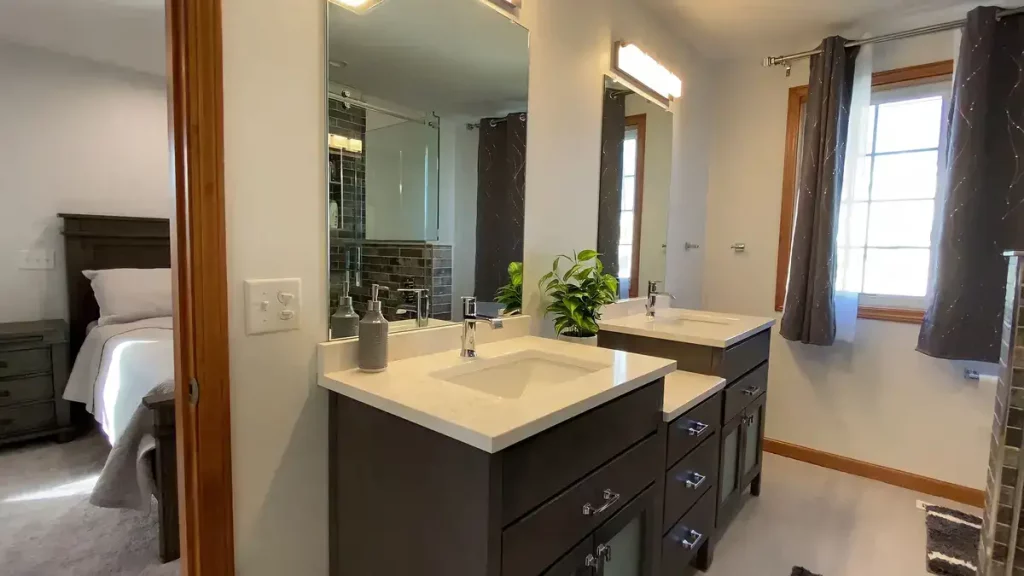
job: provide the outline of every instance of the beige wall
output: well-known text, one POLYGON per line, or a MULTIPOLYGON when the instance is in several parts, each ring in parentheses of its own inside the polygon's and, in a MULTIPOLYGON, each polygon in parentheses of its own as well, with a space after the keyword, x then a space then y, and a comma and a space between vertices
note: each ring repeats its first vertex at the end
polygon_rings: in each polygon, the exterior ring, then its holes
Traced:
MULTIPOLYGON (((819 348, 791 343, 773 335, 767 437, 977 488, 984 487, 994 389, 962 378, 964 364, 933 359, 915 352, 919 326, 860 320, 854 345, 819 348)), ((781 68, 764 69, 759 66, 760 54, 753 54, 747 59, 722 65, 717 92, 708 212, 704 303, 711 310, 773 316, 787 98, 788 87, 807 83, 807 61, 795 66, 789 79, 781 68), (746 242, 747 253, 736 254, 728 248, 734 242, 746 242)), ((875 70, 881 70, 953 58, 953 33, 876 45, 875 70)), ((994 373, 993 366, 975 365, 984 372, 994 373)), ((794 44, 788 50, 797 51, 808 47, 794 44)))
MULTIPOLYGON (((235 535, 239 575, 325 574, 327 570, 327 395, 315 385, 315 344, 326 339, 325 209, 323 195, 325 119, 321 105, 324 87, 324 4, 318 0, 223 0, 226 176, 229 282, 235 535), (303 282, 302 330, 254 337, 244 335, 243 279, 299 276, 303 282)), ((526 205, 526 286, 533 286, 554 253, 592 246, 595 240, 602 85, 613 38, 633 38, 683 74, 684 81, 698 83, 699 67, 691 54, 630 2, 561 0, 527 3, 522 20, 531 31, 530 107, 526 205)), ((677 154, 672 183, 681 173, 677 154)))

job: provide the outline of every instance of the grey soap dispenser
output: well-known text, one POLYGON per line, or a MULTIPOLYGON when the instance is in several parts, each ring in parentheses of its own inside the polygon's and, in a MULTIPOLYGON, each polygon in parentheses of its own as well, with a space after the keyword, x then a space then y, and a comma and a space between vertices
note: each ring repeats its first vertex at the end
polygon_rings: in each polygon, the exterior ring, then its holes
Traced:
POLYGON ((331 335, 332 339, 346 338, 356 336, 358 332, 360 319, 353 307, 353 302, 349 292, 350 288, 348 276, 348 272, 346 272, 342 285, 342 291, 339 300, 339 305, 336 311, 332 316, 330 321, 331 335))
POLYGON ((379 293, 381 289, 388 291, 388 287, 382 287, 377 284, 373 284, 371 290, 372 299, 368 304, 368 310, 359 324, 358 333, 358 366, 361 371, 368 372, 380 372, 386 370, 388 361, 388 323, 381 312, 381 303, 379 299, 379 293))

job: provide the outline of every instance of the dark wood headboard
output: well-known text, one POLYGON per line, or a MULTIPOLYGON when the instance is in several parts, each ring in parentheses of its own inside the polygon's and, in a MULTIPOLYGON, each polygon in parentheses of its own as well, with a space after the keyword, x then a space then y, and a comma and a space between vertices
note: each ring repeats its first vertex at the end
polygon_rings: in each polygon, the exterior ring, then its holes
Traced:
POLYGON ((88 324, 99 318, 99 310, 89 280, 82 274, 83 270, 123 268, 171 268, 169 219, 74 214, 58 214, 63 221, 70 335, 71 360, 75 359, 85 337, 88 324))

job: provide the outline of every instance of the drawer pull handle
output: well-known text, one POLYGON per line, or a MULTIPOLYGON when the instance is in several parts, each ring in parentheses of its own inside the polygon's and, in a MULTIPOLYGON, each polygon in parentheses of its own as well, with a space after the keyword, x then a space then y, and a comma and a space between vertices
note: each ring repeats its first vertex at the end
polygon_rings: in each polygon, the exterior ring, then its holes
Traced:
POLYGON ((591 568, 595 570, 599 567, 599 559, 592 554, 588 554, 585 559, 584 567, 591 568))
POLYGON ((685 483, 686 488, 691 489, 698 489, 706 480, 708 476, 693 472, 689 472, 684 475, 680 475, 676 477, 677 481, 685 483))
POLYGON ((690 421, 689 425, 686 429, 690 436, 699 436, 703 434, 709 427, 709 425, 698 421, 690 421))
POLYGON ((754 420, 754 416, 752 415, 748 415, 743 418, 743 423, 749 426, 753 424, 754 420))
POLYGON ((10 418, 6 418, 4 419, 0 419, 0 427, 5 427, 10 425, 14 423, 14 420, 10 418))
POLYGON ((583 515, 587 516, 592 515, 597 515, 607 510, 615 504, 620 498, 622 494, 616 493, 609 489, 605 489, 603 493, 604 500, 605 500, 604 504, 597 508, 595 508, 589 502, 583 506, 583 515))
POLYGON ((674 536, 674 537, 684 549, 690 550, 696 547, 701 541, 704 535, 692 529, 687 529, 688 533, 686 538, 678 536, 674 536))
POLYGON ((611 552, 612 550, 610 544, 605 543, 598 545, 596 551, 598 558, 602 558, 606 562, 610 562, 612 558, 611 557, 611 552))
POLYGON ((752 397, 757 395, 761 393, 762 388, 759 386, 752 386, 742 390, 742 393, 748 396, 752 397))

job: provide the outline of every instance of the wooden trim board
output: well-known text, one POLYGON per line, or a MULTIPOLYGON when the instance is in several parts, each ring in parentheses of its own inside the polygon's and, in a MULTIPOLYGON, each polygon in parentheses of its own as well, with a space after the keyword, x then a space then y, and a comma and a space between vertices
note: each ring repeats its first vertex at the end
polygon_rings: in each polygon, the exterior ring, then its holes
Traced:
POLYGON ((985 495, 984 491, 891 468, 849 458, 781 441, 765 438, 763 448, 766 452, 822 467, 869 479, 980 508, 984 507, 985 495))

